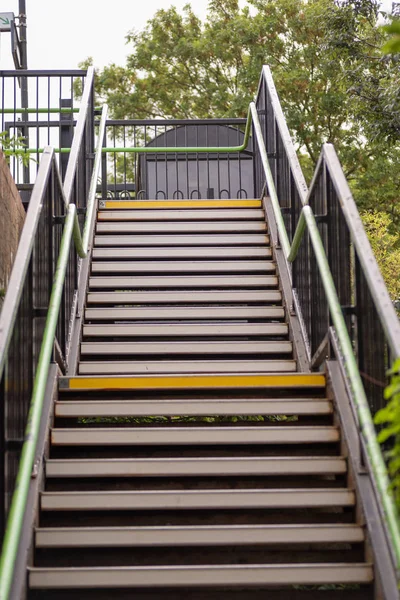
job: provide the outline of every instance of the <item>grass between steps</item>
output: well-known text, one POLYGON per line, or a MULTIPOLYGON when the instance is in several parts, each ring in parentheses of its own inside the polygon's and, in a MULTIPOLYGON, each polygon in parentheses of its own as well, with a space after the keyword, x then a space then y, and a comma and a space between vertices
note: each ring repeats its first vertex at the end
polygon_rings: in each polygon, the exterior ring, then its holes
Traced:
POLYGON ((285 415, 270 415, 266 416, 260 415, 234 415, 232 416, 172 416, 168 417, 164 416, 132 417, 101 417, 79 418, 78 421, 81 424, 123 424, 130 423, 139 425, 173 423, 192 423, 196 422, 213 424, 226 423, 251 422, 294 422, 298 421, 298 415, 293 415, 289 416, 285 415))

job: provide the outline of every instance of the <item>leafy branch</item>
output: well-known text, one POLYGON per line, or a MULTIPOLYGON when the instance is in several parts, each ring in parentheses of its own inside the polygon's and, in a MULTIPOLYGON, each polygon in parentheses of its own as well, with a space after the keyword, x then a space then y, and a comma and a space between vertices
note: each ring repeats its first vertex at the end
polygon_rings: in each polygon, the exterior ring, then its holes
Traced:
POLYGON ((377 412, 374 421, 378 424, 386 424, 383 430, 379 433, 378 440, 381 444, 391 440, 394 442, 392 448, 385 453, 388 460, 388 468, 391 481, 391 485, 398 508, 400 509, 400 357, 394 363, 392 369, 388 372, 391 377, 391 383, 385 388, 384 398, 389 401, 386 406, 377 412))
POLYGON ((390 24, 382 28, 387 33, 392 34, 392 36, 385 44, 382 49, 385 54, 394 54, 400 52, 400 20, 395 20, 390 24))
POLYGON ((28 166, 29 162, 31 158, 29 154, 26 150, 27 146, 26 142, 26 138, 22 136, 10 136, 7 131, 2 131, 4 132, 0 132, 0 144, 8 164, 10 163, 10 157, 15 157, 22 162, 23 166, 28 166))

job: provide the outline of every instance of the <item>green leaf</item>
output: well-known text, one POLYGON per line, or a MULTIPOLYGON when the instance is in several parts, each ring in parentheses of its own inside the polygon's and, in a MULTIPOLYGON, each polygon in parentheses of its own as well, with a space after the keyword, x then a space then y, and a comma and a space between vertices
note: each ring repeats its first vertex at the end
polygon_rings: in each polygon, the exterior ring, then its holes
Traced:
POLYGON ((397 34, 399 34, 400 36, 400 20, 393 20, 390 24, 383 26, 383 30, 388 33, 397 34))
POLYGON ((383 53, 386 54, 392 54, 399 53, 400 51, 400 35, 396 35, 390 40, 386 42, 382 48, 383 53))

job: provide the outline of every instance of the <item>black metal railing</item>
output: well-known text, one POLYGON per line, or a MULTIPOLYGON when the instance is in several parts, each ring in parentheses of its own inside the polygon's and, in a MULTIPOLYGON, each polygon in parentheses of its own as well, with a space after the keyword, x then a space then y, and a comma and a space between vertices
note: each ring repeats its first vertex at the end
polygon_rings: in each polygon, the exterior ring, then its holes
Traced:
MULTIPOLYGON (((2 534, 17 471, 19 456, 23 440, 28 409, 31 396, 34 376, 42 340, 44 327, 51 291, 56 259, 58 255, 60 238, 58 220, 62 218, 65 209, 62 187, 54 167, 54 159, 43 156, 42 167, 29 206, 15 261, 17 268, 13 269, 0 318, 1 341, 0 346, 1 385, 0 472, 0 534, 2 534)), ((64 346, 66 341, 59 337, 59 343, 64 346)))
MULTIPOLYGON (((287 232, 291 241, 307 194, 307 187, 287 125, 285 120, 274 83, 268 67, 264 67, 261 76, 256 99, 256 106, 272 175, 279 200, 287 232)), ((261 197, 263 193, 265 184, 265 176, 259 152, 256 148, 254 154, 254 169, 255 191, 256 197, 261 197)))
MULTIPOLYGON (((6 517, 14 486, 32 392, 35 373, 43 338, 44 329, 60 246, 67 205, 74 201, 81 207, 83 216, 91 175, 93 140, 93 70, 88 75, 81 102, 81 106, 63 185, 59 171, 57 156, 52 148, 46 146, 41 158, 12 272, 0 316, 0 539, 3 535, 6 517)), ((71 334, 71 325, 77 301, 79 258, 72 244, 66 274, 57 326, 54 358, 63 372, 67 363, 71 334)))
MULTIPOLYGON (((388 383, 387 373, 393 357, 400 356, 400 325, 362 224, 361 219, 334 149, 331 145, 325 143, 309 191, 308 202, 317 218, 318 226, 348 330, 372 415, 386 404, 383 394, 384 389, 388 383)), ((308 277, 304 277, 305 265, 299 262, 305 259, 300 256, 293 264, 293 278, 302 306, 308 303, 311 307, 311 317, 306 313, 305 320, 312 357, 323 343, 331 324, 326 300, 318 272, 314 266, 315 259, 307 237, 302 244, 307 245, 311 260, 308 277)))
MULTIPOLYGON (((11 139, 21 138, 22 145, 31 150, 29 163, 25 166, 14 155, 10 159, 10 169, 25 204, 28 202, 40 161, 40 150, 47 146, 70 149, 76 123, 76 117, 81 103, 77 98, 77 92, 83 90, 87 71, 77 70, 26 71, 16 70, 14 71, 0 71, 1 132, 5 132, 11 139)), ((63 180, 69 158, 69 152, 57 153, 56 158, 63 180)), ((19 143, 16 147, 23 147, 19 143)), ((8 146, 6 140, 4 146, 8 146)))
POLYGON ((238 146, 243 142, 246 119, 204 119, 202 120, 129 120, 107 121, 104 147, 109 149, 120 148, 118 154, 111 151, 104 154, 102 168, 102 185, 99 191, 103 198, 127 199, 222 198, 241 198, 252 197, 254 193, 253 180, 253 160, 251 142, 245 150, 236 154, 222 153, 133 153, 128 150, 132 147, 142 146, 155 147, 183 147, 238 146))
MULTIPOLYGON (((256 105, 277 195, 291 244, 302 207, 308 203, 314 213, 356 358, 372 414, 384 405, 383 390, 387 383, 387 370, 392 356, 400 356, 400 325, 366 235, 356 206, 335 152, 331 145, 325 144, 308 191, 285 120, 269 68, 265 66, 261 76, 256 105)), ((328 354, 329 334, 331 323, 328 304, 309 234, 306 232, 291 268, 294 304, 301 322, 311 365, 316 369, 328 354)), ((255 187, 257 195, 263 194, 265 179, 259 149, 255 147, 254 157, 255 171, 255 187)))

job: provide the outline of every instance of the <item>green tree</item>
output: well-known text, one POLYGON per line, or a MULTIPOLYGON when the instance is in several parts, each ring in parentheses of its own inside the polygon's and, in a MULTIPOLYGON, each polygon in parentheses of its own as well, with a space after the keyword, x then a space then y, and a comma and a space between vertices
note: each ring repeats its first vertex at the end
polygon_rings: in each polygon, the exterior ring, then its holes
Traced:
POLYGON ((385 390, 385 398, 388 404, 378 412, 375 418, 375 422, 384 426, 379 435, 379 442, 388 444, 388 439, 392 444, 390 450, 386 450, 386 456, 388 465, 388 469, 391 480, 391 485, 399 512, 400 510, 400 359, 396 359, 389 374, 391 378, 390 384, 385 390))
POLYGON ((381 50, 386 35, 378 25, 379 7, 376 0, 249 0, 240 8, 238 0, 210 0, 207 19, 202 23, 188 4, 180 14, 174 7, 158 11, 141 32, 131 30, 126 39, 131 51, 125 66, 110 65, 97 73, 96 87, 99 98, 108 102, 113 118, 177 118, 245 116, 249 101, 254 98, 262 65, 270 64, 288 123, 299 151, 302 164, 308 177, 312 173, 323 142, 330 142, 335 145, 356 198, 363 208, 377 208, 376 199, 380 198, 379 204, 395 221, 399 215, 393 207, 397 195, 395 182, 385 184, 385 193, 381 195, 382 173, 390 173, 393 165, 399 164, 400 100, 396 83, 399 78, 398 57, 383 56, 381 50), (370 203, 363 190, 367 180, 370 192, 370 203))
POLYGON ((367 234, 382 274, 385 280, 390 295, 393 300, 400 299, 400 232, 391 232, 391 221, 390 217, 387 213, 375 211, 368 211, 361 214, 367 234))

